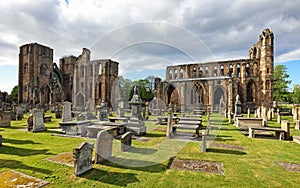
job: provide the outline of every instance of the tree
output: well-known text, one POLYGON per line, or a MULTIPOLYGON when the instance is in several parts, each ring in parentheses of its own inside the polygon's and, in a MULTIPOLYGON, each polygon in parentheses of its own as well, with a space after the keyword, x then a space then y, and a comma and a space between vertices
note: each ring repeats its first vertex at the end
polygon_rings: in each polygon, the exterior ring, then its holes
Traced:
POLYGON ((293 103, 300 103, 300 85, 298 84, 294 84, 293 91, 291 95, 291 98, 293 103))
POLYGON ((130 101, 133 95, 133 86, 137 84, 139 86, 140 96, 143 101, 150 102, 154 97, 154 91, 152 87, 152 83, 149 80, 145 79, 141 79, 136 81, 135 82, 134 80, 133 85, 130 92, 130 101))
POLYGON ((280 64, 275 66, 274 75, 274 94, 273 92, 274 100, 277 101, 286 101, 288 98, 288 86, 291 82, 291 80, 286 80, 290 77, 289 76, 287 73, 287 69, 285 65, 280 64))
POLYGON ((15 85, 11 92, 12 93, 8 95, 7 93, 7 99, 6 97, 7 102, 12 103, 12 102, 16 102, 17 104, 18 100, 18 84, 16 87, 15 85))

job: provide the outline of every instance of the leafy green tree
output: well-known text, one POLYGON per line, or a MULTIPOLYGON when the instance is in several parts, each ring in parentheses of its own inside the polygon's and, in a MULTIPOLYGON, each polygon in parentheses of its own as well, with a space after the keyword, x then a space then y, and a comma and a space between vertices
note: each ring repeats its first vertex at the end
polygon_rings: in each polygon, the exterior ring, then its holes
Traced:
POLYGON ((291 80, 286 80, 290 77, 289 76, 287 73, 287 69, 285 65, 280 64, 275 66, 274 75, 274 90, 273 97, 274 95, 274 100, 279 101, 286 101, 288 98, 288 86, 291 82, 291 80))
POLYGON ((135 82, 134 80, 133 85, 130 92, 130 101, 133 95, 133 87, 137 84, 139 86, 140 96, 142 100, 147 102, 151 101, 154 97, 154 91, 152 87, 152 83, 149 80, 145 79, 141 79, 136 81, 135 82))
POLYGON ((11 101, 9 102, 14 102, 12 101, 17 102, 18 100, 18 86, 19 85, 15 86, 14 87, 11 92, 11 93, 8 97, 8 99, 11 101))
POLYGON ((294 84, 293 91, 291 94, 291 98, 293 103, 300 103, 300 85, 298 84, 294 84))

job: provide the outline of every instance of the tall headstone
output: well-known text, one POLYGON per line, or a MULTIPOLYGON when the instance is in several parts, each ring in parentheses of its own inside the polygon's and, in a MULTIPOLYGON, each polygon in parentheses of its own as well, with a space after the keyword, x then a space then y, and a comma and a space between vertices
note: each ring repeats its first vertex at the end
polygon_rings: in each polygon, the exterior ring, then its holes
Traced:
POLYGON ((279 123, 280 125, 281 121, 280 111, 278 107, 277 112, 277 123, 279 123))
POLYGON ((235 108, 235 112, 234 116, 237 117, 241 116, 241 107, 242 105, 240 100, 240 96, 238 94, 236 97, 235 108))
POLYGON ((95 163, 97 164, 109 159, 112 155, 113 137, 109 132, 108 130, 103 130, 98 133, 96 143, 96 152, 95 163))
POLYGON ((65 101, 63 105, 62 120, 61 122, 65 122, 72 121, 71 110, 71 104, 73 104, 67 101, 65 101))
POLYGON ((44 124, 44 119, 43 110, 38 109, 34 109, 32 110, 33 118, 33 127, 32 131, 35 132, 46 131, 47 129, 44 124))
POLYGON ((108 114, 107 110, 99 110, 98 113, 98 120, 101 121, 108 121, 109 119, 108 118, 108 114))
POLYGON ((131 148, 132 140, 132 133, 128 132, 126 133, 125 134, 121 136, 121 151, 126 151, 130 149, 131 148))
POLYGON ((73 149, 74 167, 74 173, 77 177, 78 176, 86 172, 92 168, 93 161, 92 160, 92 154, 94 145, 86 142, 83 142, 80 146, 74 149, 73 149))
POLYGON ((267 118, 270 122, 272 119, 272 111, 271 113, 272 109, 270 107, 267 112, 267 118))
POLYGON ((167 124, 166 137, 169 138, 172 136, 172 130, 173 116, 173 110, 171 106, 172 105, 169 105, 168 114, 168 120, 167 124))
POLYGON ((142 104, 144 104, 141 99, 140 97, 139 86, 135 84, 134 88, 132 100, 130 102, 131 108, 131 112, 132 114, 130 118, 126 127, 126 129, 136 135, 145 135, 146 133, 146 126, 145 126, 143 121, 142 120, 141 112, 142 104))

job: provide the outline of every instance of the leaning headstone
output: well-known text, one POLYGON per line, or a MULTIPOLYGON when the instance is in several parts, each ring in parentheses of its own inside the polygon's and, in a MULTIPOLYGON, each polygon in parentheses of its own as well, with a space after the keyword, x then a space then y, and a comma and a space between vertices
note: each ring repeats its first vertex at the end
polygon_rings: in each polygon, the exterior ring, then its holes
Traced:
POLYGON ((2 135, 0 135, 0 146, 2 146, 2 135))
POLYGON ((0 127, 10 127, 11 125, 11 113, 8 111, 0 111, 0 127))
POLYGON ((101 162, 109 159, 110 157, 111 159, 112 154, 113 138, 111 134, 109 134, 108 130, 103 130, 98 133, 96 143, 96 153, 95 162, 96 164, 101 163, 101 162))
POLYGON ((121 136, 121 151, 126 151, 130 149, 131 148, 132 140, 132 133, 128 132, 126 133, 125 134, 121 136))
POLYGON ((202 130, 202 149, 201 147, 202 151, 202 152, 206 152, 207 148, 206 141, 206 130, 202 130))
POLYGON ((295 123, 295 128, 296 130, 300 130, 300 120, 297 120, 293 123, 295 123))
POLYGON ((33 115, 33 130, 31 131, 36 132, 38 132, 47 130, 47 129, 44 124, 44 120, 43 111, 38 109, 35 109, 32 111, 33 115))
POLYGON ((62 115, 62 122, 65 122, 72 121, 71 110, 71 104, 73 104, 67 101, 64 102, 64 103, 62 115))
POLYGON ((91 169, 92 169, 92 162, 93 164, 92 158, 92 154, 94 145, 86 142, 83 142, 80 146, 74 149, 73 149, 74 167, 74 173, 77 177, 78 176, 86 172, 91 169))
POLYGON ((290 139, 290 122, 286 120, 282 120, 281 123, 281 129, 285 130, 286 132, 285 139, 288 140, 290 139))

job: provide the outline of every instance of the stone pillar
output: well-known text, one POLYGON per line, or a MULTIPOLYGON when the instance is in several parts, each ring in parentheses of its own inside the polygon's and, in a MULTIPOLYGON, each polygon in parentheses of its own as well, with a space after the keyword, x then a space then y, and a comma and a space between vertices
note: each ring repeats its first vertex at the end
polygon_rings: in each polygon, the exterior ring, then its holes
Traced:
POLYGON ((166 137, 169 138, 172 136, 172 133, 173 129, 172 131, 173 116, 173 110, 170 104, 168 111, 168 119, 167 126, 166 137))

